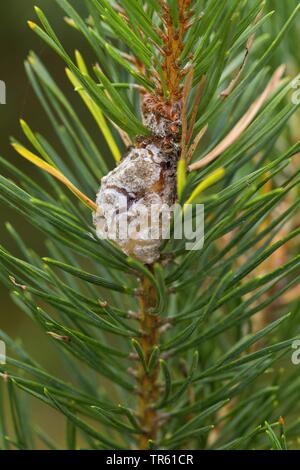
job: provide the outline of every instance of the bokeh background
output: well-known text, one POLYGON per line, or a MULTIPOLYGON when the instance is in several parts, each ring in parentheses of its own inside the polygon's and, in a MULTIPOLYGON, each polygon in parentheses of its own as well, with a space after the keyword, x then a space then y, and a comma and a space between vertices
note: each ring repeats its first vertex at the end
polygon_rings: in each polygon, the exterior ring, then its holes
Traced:
MULTIPOLYGON (((92 55, 82 37, 65 24, 62 12, 53 0, 0 0, 0 80, 5 81, 7 89, 7 105, 0 105, 0 154, 32 176, 38 177, 38 173, 31 164, 27 163, 17 156, 10 146, 9 139, 11 135, 22 140, 22 135, 19 124, 19 118, 23 117, 33 129, 47 136, 48 140, 55 139, 53 131, 45 117, 29 84, 24 69, 24 62, 30 50, 34 50, 47 66, 56 80, 69 98, 74 100, 81 116, 85 112, 65 76, 63 62, 27 27, 27 20, 31 19, 35 20, 34 5, 38 5, 44 10, 54 26, 66 49, 73 52, 75 48, 83 52, 85 57, 92 61, 92 55)), ((49 341, 45 341, 37 326, 22 313, 11 300, 8 294, 0 283, 0 327, 13 338, 20 338, 26 349, 44 365, 49 371, 58 375, 63 378, 63 371, 60 367, 56 351, 49 341)), ((39 233, 35 231, 20 217, 0 205, 0 243, 14 251, 11 240, 5 228, 5 222, 9 221, 18 231, 28 246, 33 246, 36 251, 43 255, 44 245, 39 233)), ((40 422, 61 448, 63 446, 64 424, 58 414, 53 410, 33 401, 33 411, 36 421, 40 422)), ((281 6, 265 30, 274 36, 288 16, 285 6, 292 0, 281 0, 281 6)), ((292 36, 288 35, 283 45, 274 58, 274 67, 281 61, 285 60, 287 49, 300 59, 299 46, 289 41, 292 36), (292 49, 298 47, 298 52, 292 49)), ((289 62, 289 72, 293 77, 298 72, 294 62, 289 62)), ((91 131, 96 142, 101 139, 91 121, 91 131)), ((74 3, 79 10, 83 8, 83 0, 75 0, 74 3)), ((270 0, 269 4, 280 2, 270 0)))

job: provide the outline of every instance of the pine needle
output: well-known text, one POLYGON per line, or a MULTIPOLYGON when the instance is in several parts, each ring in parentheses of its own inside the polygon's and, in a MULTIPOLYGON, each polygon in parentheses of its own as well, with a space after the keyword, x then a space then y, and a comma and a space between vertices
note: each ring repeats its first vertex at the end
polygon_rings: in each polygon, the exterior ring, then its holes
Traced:
POLYGON ((281 65, 276 71, 264 91, 256 101, 254 102, 246 113, 227 136, 219 143, 217 147, 208 154, 204 156, 202 160, 193 164, 189 166, 189 171, 195 171, 200 169, 206 166, 227 150, 233 143, 237 141, 254 119, 265 102, 269 97, 275 90, 280 82, 285 70, 285 66, 281 65))

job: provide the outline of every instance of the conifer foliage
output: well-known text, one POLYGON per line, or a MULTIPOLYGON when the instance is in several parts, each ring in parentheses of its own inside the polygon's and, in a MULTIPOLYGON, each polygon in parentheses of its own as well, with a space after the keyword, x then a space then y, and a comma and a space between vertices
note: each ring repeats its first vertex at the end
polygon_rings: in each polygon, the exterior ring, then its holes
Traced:
POLYGON ((31 51, 24 67, 44 111, 57 135, 57 143, 50 141, 21 120, 24 142, 11 141, 17 153, 40 169, 36 180, 20 170, 1 156, 0 165, 11 178, 0 177, 0 201, 33 225, 44 236, 45 256, 40 257, 33 246, 28 247, 12 225, 5 225, 16 245, 13 253, 0 245, 0 279, 20 309, 38 324, 46 340, 55 344, 65 373, 64 377, 53 376, 13 338, 0 331, 0 339, 7 343, 7 363, 1 366, 1 397, 7 388, 10 406, 0 401, 0 448, 5 449, 59 448, 122 449, 297 449, 300 436, 299 406, 300 372, 291 362, 292 346, 299 336, 299 205, 299 142, 295 128, 298 104, 291 97, 291 80, 285 66, 297 68, 291 38, 296 36, 299 2, 289 1, 290 12, 282 11, 280 1, 243 0, 85 0, 85 14, 80 16, 72 0, 55 0, 67 24, 85 38, 96 59, 90 65, 82 52, 69 53, 42 10, 36 7, 37 22, 29 21, 29 26, 62 60, 61 73, 65 73, 75 94, 70 102, 37 55, 31 51), (93 222, 96 196, 103 177, 121 162, 131 148, 142 148, 149 141, 164 149, 176 142, 177 156, 174 185, 178 203, 205 204, 205 240, 203 248, 186 252, 186 240, 172 237, 161 245, 159 259, 150 265, 124 253, 116 243, 98 238, 93 222), (27 401, 37 400, 58 411, 66 422, 66 443, 55 443, 27 412, 27 401), (85 115, 77 115, 73 102, 82 100, 94 120, 100 137, 95 141, 85 115), (169 122, 167 135, 155 135, 145 116, 145 108, 158 122, 162 117, 169 122), (278 29, 271 27, 276 16, 278 29))

